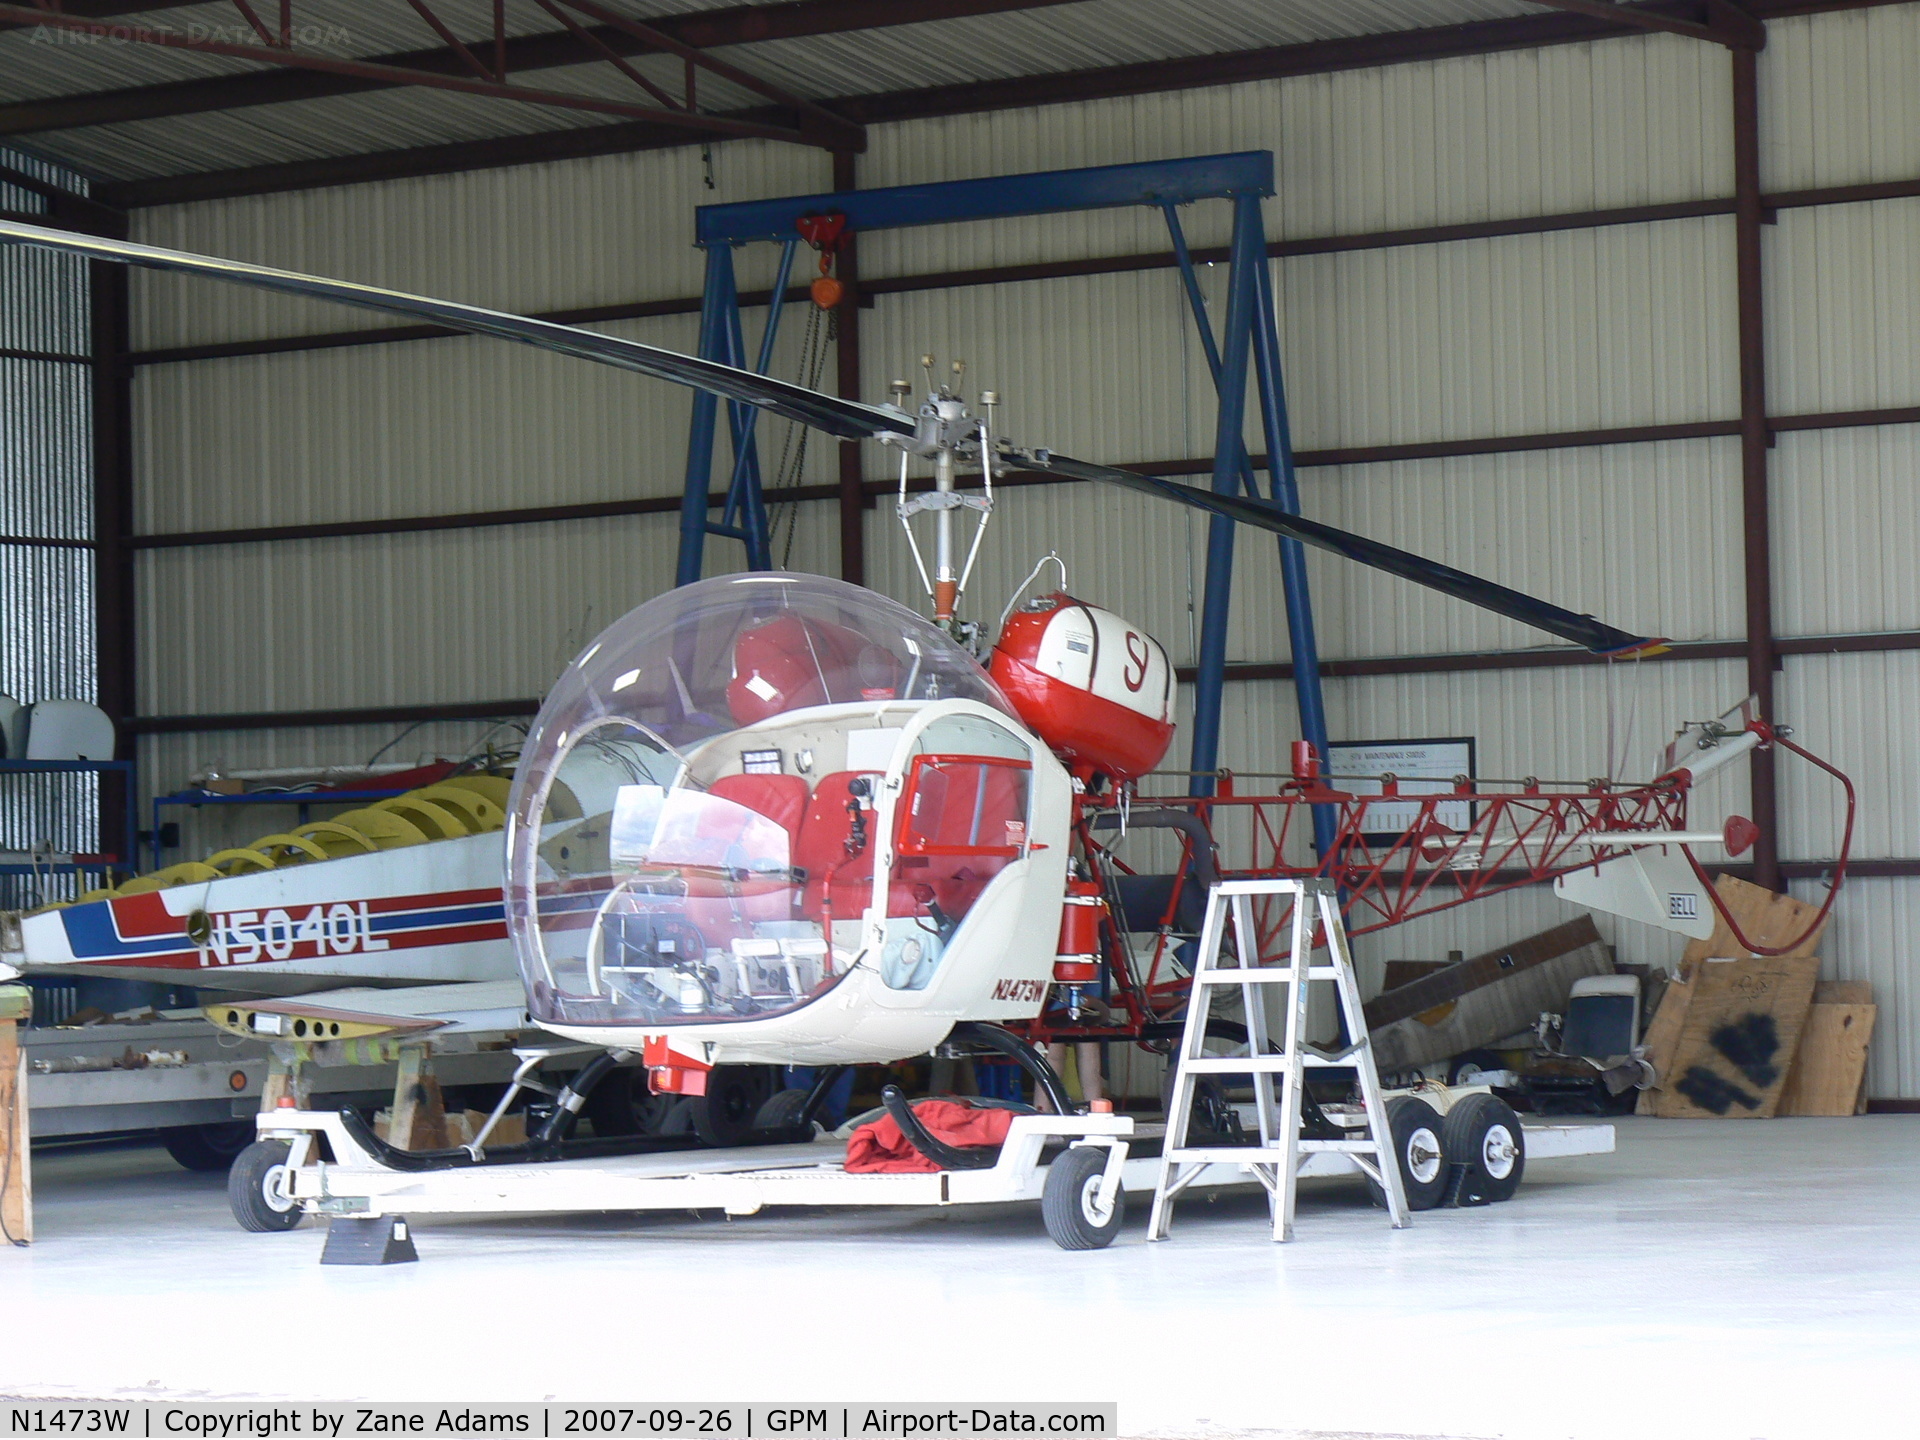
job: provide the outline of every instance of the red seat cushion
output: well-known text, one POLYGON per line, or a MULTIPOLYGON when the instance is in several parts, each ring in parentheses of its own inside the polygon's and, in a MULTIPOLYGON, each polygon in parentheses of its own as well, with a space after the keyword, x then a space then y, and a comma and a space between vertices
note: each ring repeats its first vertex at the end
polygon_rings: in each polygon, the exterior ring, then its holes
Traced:
POLYGON ((709 787, 709 794, 742 806, 780 825, 796 844, 803 817, 808 807, 808 785, 801 777, 782 774, 756 775, 722 776, 709 787))

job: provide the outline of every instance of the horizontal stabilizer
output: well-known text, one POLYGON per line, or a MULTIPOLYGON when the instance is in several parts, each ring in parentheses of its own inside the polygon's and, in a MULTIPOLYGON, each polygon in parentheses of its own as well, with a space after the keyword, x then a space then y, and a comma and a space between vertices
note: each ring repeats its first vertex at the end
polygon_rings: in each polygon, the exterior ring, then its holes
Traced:
POLYGON ((1556 895, 1567 902, 1703 940, 1713 937, 1716 916, 1709 895, 1685 855, 1677 850, 1638 849, 1634 852, 1560 875, 1554 882, 1556 895))

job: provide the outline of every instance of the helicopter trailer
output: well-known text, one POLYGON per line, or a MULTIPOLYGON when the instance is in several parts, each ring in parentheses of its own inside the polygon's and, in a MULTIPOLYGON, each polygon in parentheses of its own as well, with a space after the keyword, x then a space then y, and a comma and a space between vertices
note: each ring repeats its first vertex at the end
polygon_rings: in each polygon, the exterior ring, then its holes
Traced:
MULTIPOLYGON (((283 1169, 264 1178, 266 1199, 296 1224, 295 1210, 330 1218, 335 1234, 393 1229, 351 1222, 386 1222, 426 1215, 476 1215, 707 1209, 744 1217, 771 1206, 946 1206, 1039 1201, 1049 1234, 1065 1249, 1102 1249, 1118 1232, 1125 1204, 1113 1205, 1113 1182, 1135 1195, 1151 1194, 1158 1179, 1163 1126, 1120 1114, 1016 1115, 996 1160, 984 1168, 912 1173, 850 1173, 844 1169, 846 1142, 825 1135, 810 1143, 541 1162, 477 1163, 448 1168, 403 1168, 367 1145, 340 1113, 283 1109, 258 1116, 259 1136, 290 1146, 283 1169)), ((1525 1161, 1612 1153, 1615 1133, 1611 1124, 1522 1126, 1525 1161)), ((1299 1173, 1303 1178, 1361 1173, 1344 1153, 1320 1151, 1301 1155, 1299 1173)), ((1188 1188, 1215 1188, 1258 1183, 1247 1166, 1216 1162, 1188 1188)), ((358 1257, 387 1252, 358 1238, 323 1258, 338 1263, 380 1263, 358 1257)), ((1462 1087, 1446 1097, 1452 1103, 1485 1087, 1462 1087)))

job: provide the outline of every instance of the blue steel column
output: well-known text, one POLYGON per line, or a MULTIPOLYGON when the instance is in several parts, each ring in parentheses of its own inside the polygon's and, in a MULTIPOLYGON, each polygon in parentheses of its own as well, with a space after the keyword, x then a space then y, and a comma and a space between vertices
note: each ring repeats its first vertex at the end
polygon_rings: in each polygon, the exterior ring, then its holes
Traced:
MULTIPOLYGON (((1237 493, 1244 456, 1243 425, 1257 283, 1256 267, 1264 264, 1264 235, 1258 195, 1240 194, 1236 196, 1222 360, 1218 385, 1218 405, 1212 487, 1219 494, 1237 493)), ((1207 566, 1196 680, 1194 726, 1190 764, 1194 771, 1213 771, 1217 764, 1231 591, 1235 523, 1220 516, 1209 519, 1207 566)), ((1212 794, 1212 780, 1195 777, 1191 793, 1212 794)))
MULTIPOLYGON (((1256 379, 1260 395, 1271 498, 1290 514, 1301 513, 1285 394, 1270 265, 1262 240, 1254 332, 1256 379)), ((1299 540, 1282 536, 1278 541, 1301 735, 1312 744, 1324 767, 1328 756, 1328 741, 1315 629, 1304 548, 1299 540)), ((1324 857, 1331 851, 1336 825, 1332 806, 1313 806, 1313 822, 1317 852, 1324 857)))
MULTIPOLYGON (((700 580, 707 523, 708 503, 717 416, 717 396, 703 390, 694 391, 675 585, 686 585, 700 580)), ((722 359, 724 320, 722 297, 734 291, 731 250, 727 244, 708 245, 698 353, 703 359, 722 359)))
MULTIPOLYGON (((1210 376, 1217 390, 1220 384, 1221 357, 1212 329, 1188 244, 1174 205, 1169 203, 1162 206, 1174 248, 1177 265, 1195 322, 1201 338, 1210 376)), ((1248 494, 1257 495, 1252 467, 1243 447, 1241 457, 1241 482, 1248 494)))
MULTIPOLYGON (((734 449, 734 466, 727 489, 720 529, 723 534, 736 527, 745 545, 749 570, 766 570, 772 568, 770 527, 757 448, 756 427, 760 407, 729 401, 730 425, 734 449)), ((756 374, 767 375, 784 305, 784 298, 799 237, 784 245, 754 370, 756 374)), ((723 309, 733 316, 727 328, 727 363, 746 369, 743 331, 740 321, 737 291, 723 309)))

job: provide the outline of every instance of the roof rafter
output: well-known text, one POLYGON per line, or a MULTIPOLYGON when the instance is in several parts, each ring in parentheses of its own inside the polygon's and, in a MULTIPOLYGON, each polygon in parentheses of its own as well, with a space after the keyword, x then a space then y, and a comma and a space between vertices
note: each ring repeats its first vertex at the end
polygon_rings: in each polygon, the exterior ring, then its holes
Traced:
MULTIPOLYGON (((820 102, 861 125, 1155 93, 1642 35, 1643 28, 1587 15, 1545 14, 1193 57, 831 99, 820 102)), ((658 126, 613 124, 586 128, 100 184, 95 191, 103 199, 132 208, 643 151, 688 143, 658 126)), ((1761 20, 1896 4, 1904 0, 1751 0, 1751 11, 1761 20)), ((1688 4, 1669 3, 1644 6, 1685 18, 1699 12, 1688 4)))
MULTIPOLYGON (((698 135, 779 139, 831 149, 859 151, 866 147, 862 128, 769 83, 755 80, 751 87, 774 100, 782 112, 774 116, 747 118, 700 113, 691 108, 666 108, 562 91, 543 90, 467 74, 420 71, 297 49, 289 43, 241 44, 163 28, 67 15, 57 11, 0 3, 0 23, 70 32, 165 48, 218 55, 328 74, 365 78, 400 86, 415 85, 542 106, 609 114, 698 135)), ((738 84, 745 73, 688 48, 688 64, 715 68, 738 84)), ((272 35, 249 11, 243 0, 235 0, 266 39, 272 35)))
POLYGON ((1704 0, 1705 20, 1697 20, 1674 14, 1669 7, 1656 8, 1607 0, 1528 0, 1534 4, 1648 30, 1661 31, 1737 48, 1761 49, 1765 44, 1765 26, 1733 0, 1704 0))
MULTIPOLYGON (((392 88, 392 82, 334 72, 271 70, 0 104, 0 134, 24 134, 251 107, 392 88)), ((699 50, 1049 7, 1072 0, 782 0, 778 3, 645 18, 641 23, 669 42, 699 50)), ((505 39, 503 60, 514 75, 583 63, 582 39, 570 28, 505 39)), ((446 74, 466 73, 460 58, 439 47, 365 57, 366 63, 446 74)), ((593 40, 621 59, 662 52, 662 46, 610 23, 583 27, 593 40)), ((84 13, 70 3, 67 12, 102 17, 128 6, 133 0, 94 0, 84 13)))

